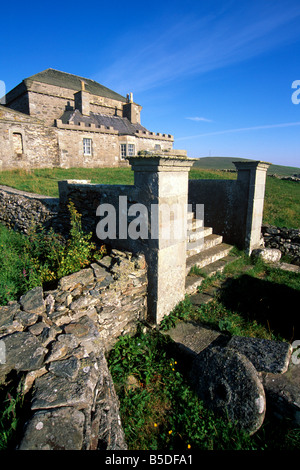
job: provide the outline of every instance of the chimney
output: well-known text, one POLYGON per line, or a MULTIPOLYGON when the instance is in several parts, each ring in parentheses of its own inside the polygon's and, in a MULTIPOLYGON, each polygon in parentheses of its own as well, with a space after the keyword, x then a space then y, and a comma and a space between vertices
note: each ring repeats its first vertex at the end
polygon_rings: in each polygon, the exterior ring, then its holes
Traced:
POLYGON ((85 83, 82 79, 81 82, 81 90, 75 93, 74 92, 75 109, 78 109, 81 113, 81 114, 85 116, 89 116, 90 114, 90 98, 89 93, 85 88, 85 83))
POLYGON ((138 123, 140 124, 140 114, 142 107, 139 105, 133 102, 133 93, 129 93, 131 94, 127 94, 127 103, 123 105, 123 117, 127 117, 131 123, 135 124, 138 123))

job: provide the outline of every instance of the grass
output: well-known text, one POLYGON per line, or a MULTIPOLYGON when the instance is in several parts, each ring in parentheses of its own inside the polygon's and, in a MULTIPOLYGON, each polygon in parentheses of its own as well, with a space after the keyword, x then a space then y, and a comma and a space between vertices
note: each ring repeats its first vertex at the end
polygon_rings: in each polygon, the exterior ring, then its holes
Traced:
POLYGON ((286 181, 273 178, 267 178, 265 194, 264 213, 263 222, 280 227, 295 228, 300 228, 300 182, 286 181))
POLYGON ((287 305, 298 305, 300 301, 300 274, 281 270, 270 266, 259 260, 248 257, 244 253, 234 249, 240 257, 226 267, 223 273, 219 273, 211 277, 207 277, 198 288, 199 293, 203 292, 212 285, 219 288, 212 302, 203 305, 199 308, 195 308, 192 303, 190 297, 186 297, 160 325, 162 329, 166 330, 174 326, 178 320, 191 320, 221 331, 234 335, 244 336, 291 342, 300 336, 300 324, 293 307, 286 309, 287 305), (283 321, 281 312, 285 312, 283 321))
MULTIPOLYGON (((195 167, 203 169, 230 169, 234 170, 236 169, 232 161, 254 161, 250 159, 237 158, 223 157, 205 157, 200 159, 195 163, 195 167)), ((281 176, 291 176, 294 174, 300 174, 300 167, 293 167, 278 165, 271 164, 268 170, 268 174, 275 174, 281 176)))
POLYGON ((237 424, 217 416, 207 409, 188 384, 184 374, 185 366, 180 363, 180 358, 172 356, 172 352, 167 338, 157 332, 153 331, 145 334, 140 332, 133 338, 126 336, 121 338, 109 356, 109 366, 120 402, 120 414, 129 450, 152 450, 184 452, 190 450, 284 450, 295 450, 300 448, 300 434, 298 429, 286 422, 279 424, 268 416, 260 430, 251 437, 238 428, 237 424))
MULTIPOLYGON (((98 168, 94 169, 84 168, 79 168, 63 169, 59 168, 47 169, 37 169, 29 171, 21 170, 4 171, 0 172, 0 184, 6 185, 18 189, 47 196, 58 197, 58 181, 66 179, 89 179, 92 183, 103 184, 124 184, 129 185, 134 183, 134 175, 130 167, 123 168, 98 168)), ((273 178, 267 178, 265 195, 264 216, 263 223, 279 226, 285 226, 288 228, 295 228, 300 227, 300 184, 296 182, 285 181, 273 178)), ((236 173, 227 173, 217 170, 200 169, 193 166, 190 172, 190 179, 236 179, 236 173)))
MULTIPOLYGON (((109 365, 120 400, 122 421, 129 449, 168 450, 184 451, 191 449, 215 450, 300 449, 299 429, 294 428, 287 421, 279 425, 268 417, 261 428, 252 438, 239 431, 235 424, 220 419, 207 410, 194 394, 186 381, 180 362, 173 357, 167 339, 157 331, 146 333, 139 332, 134 338, 122 337, 109 356, 109 365)), ((179 321, 190 319, 226 333, 290 341, 297 334, 287 305, 296 299, 295 305, 299 305, 299 275, 272 269, 260 262, 254 262, 241 253, 240 259, 229 266, 224 274, 205 280, 202 289, 212 283, 224 282, 221 293, 208 305, 195 309, 188 297, 162 322, 162 328, 168 329, 179 321)), ((113 184, 133 184, 133 173, 130 168, 103 168, 99 169, 61 169, 0 172, 0 183, 20 189, 54 197, 58 196, 57 181, 64 179, 90 179, 92 183, 113 184)), ((24 238, 19 234, 8 230, 0 225, 0 305, 17 297, 31 286, 28 274, 31 265, 25 264, 33 258, 24 256, 24 238)), ((293 227, 300 227, 299 194, 299 184, 267 178, 264 221, 272 224, 293 227)), ((20 399, 17 391, 10 391, 5 397, 1 391, 2 405, 0 423, 0 447, 7 448, 14 434, 16 425, 16 410, 20 399)), ((192 168, 190 178, 236 179, 236 174, 192 168)))
POLYGON ((252 436, 248 436, 239 430, 236 424, 218 417, 206 409, 203 404, 194 394, 185 377, 186 364, 181 364, 179 355, 174 357, 174 350, 166 336, 159 333, 174 326, 177 322, 190 320, 228 334, 255 337, 276 340, 292 340, 290 333, 295 331, 286 309, 282 309, 279 300, 282 295, 282 289, 287 289, 288 298, 283 297, 283 306, 294 297, 295 305, 299 305, 300 295, 300 274, 291 273, 272 268, 259 260, 254 260, 240 252, 240 258, 226 268, 225 272, 206 279, 201 285, 200 290, 204 290, 212 285, 223 286, 213 302, 196 308, 188 296, 163 320, 158 331, 143 333, 139 332, 134 338, 122 337, 109 355, 109 365, 119 398, 121 415, 127 442, 130 450, 171 450, 182 451, 190 449, 207 450, 300 450, 300 429, 287 420, 279 423, 274 417, 267 413, 263 426, 252 436), (232 299, 236 292, 240 294, 236 305, 227 305, 228 299, 232 299), (258 315, 252 317, 258 303, 263 303, 258 315), (279 311, 281 319, 277 325, 273 321, 279 311), (253 292, 251 284, 254 280, 258 292, 253 292), (264 282, 273 288, 266 291, 264 282), (285 312, 285 322, 282 321, 282 312, 285 312), (266 311, 271 316, 265 316, 266 311))
POLYGON ((91 180, 91 183, 104 184, 133 184, 134 177, 130 167, 126 168, 79 168, 63 169, 59 168, 45 169, 34 169, 29 171, 23 170, 18 170, 4 171, 0 172, 0 184, 9 186, 17 189, 47 196, 58 197, 58 181, 62 180, 71 179, 91 180))
POLYGON ((244 433, 238 431, 235 425, 217 418, 203 406, 188 385, 179 369, 179 363, 168 354, 168 342, 162 335, 153 332, 147 334, 139 333, 134 338, 126 337, 121 338, 109 357, 109 366, 121 404, 120 412, 127 443, 130 450, 175 450, 181 452, 191 449, 212 450, 239 449, 253 449, 253 444, 244 433), (127 381, 129 377, 135 377, 135 387, 128 387, 127 381))

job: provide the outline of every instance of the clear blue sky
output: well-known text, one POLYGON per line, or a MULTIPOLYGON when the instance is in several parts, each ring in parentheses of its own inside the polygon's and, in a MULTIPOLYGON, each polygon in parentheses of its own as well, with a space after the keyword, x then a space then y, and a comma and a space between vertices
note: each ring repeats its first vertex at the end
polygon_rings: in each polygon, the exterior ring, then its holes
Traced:
POLYGON ((292 103, 293 82, 300 79, 300 0, 200 0, 139 2, 135 1, 55 1, 50 2, 1 2, 1 47, 0 80, 4 81, 7 92, 25 78, 47 68, 53 68, 93 79, 124 95, 133 91, 134 101, 142 105, 142 124, 151 131, 169 133, 175 136, 174 148, 187 149, 189 157, 220 156, 250 158, 285 165, 300 167, 300 104, 292 103))

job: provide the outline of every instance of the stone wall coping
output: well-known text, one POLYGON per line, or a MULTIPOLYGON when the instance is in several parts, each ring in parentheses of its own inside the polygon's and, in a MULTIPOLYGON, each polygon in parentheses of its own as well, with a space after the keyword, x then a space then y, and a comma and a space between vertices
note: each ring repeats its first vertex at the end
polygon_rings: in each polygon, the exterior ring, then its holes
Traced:
POLYGON ((58 198, 53 198, 55 197, 28 192, 7 186, 3 185, 0 185, 0 191, 4 191, 9 194, 14 194, 31 199, 46 200, 50 202, 53 201, 58 202, 58 198))
POLYGON ((197 159, 192 159, 186 156, 180 155, 176 156, 176 155, 145 154, 136 156, 126 157, 132 167, 133 171, 177 171, 175 170, 182 171, 184 167, 189 168, 192 166, 197 159))
POLYGON ((231 162, 236 166, 237 170, 246 170, 258 168, 263 170, 267 170, 271 164, 272 163, 261 161, 251 161, 247 162, 241 161, 240 162, 234 161, 235 162, 231 162))

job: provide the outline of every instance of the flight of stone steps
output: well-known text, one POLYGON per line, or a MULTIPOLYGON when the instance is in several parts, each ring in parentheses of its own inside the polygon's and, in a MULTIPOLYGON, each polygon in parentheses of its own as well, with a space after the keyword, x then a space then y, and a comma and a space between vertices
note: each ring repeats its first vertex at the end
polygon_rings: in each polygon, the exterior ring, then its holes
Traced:
POLYGON ((188 212, 187 227, 187 248, 186 271, 186 293, 190 294, 196 291, 198 287, 207 276, 211 276, 218 272, 222 272, 225 266, 236 259, 238 258, 230 253, 233 247, 223 242, 223 236, 213 234, 213 229, 209 227, 203 227, 203 220, 195 219, 194 212, 188 212), (191 268, 195 266, 201 269, 201 275, 190 274, 191 268))

